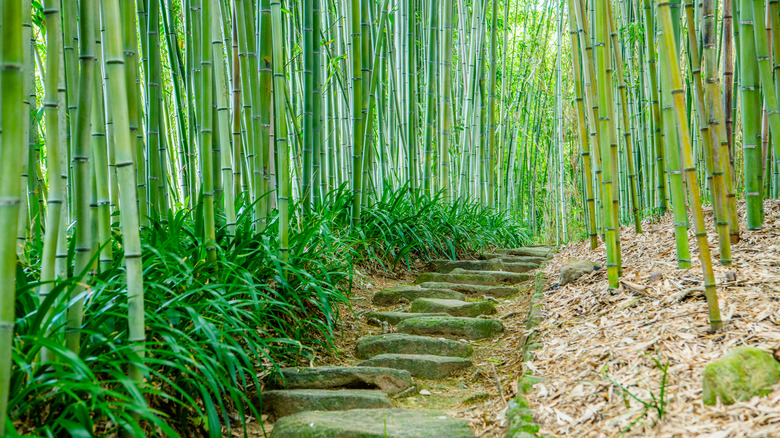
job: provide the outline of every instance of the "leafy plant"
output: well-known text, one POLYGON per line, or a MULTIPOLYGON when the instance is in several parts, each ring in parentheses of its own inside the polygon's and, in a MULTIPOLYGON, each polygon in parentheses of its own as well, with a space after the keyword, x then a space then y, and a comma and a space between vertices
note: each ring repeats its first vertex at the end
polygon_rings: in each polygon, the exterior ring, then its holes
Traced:
POLYGON ((648 415, 651 411, 655 411, 658 417, 659 422, 665 414, 666 402, 666 390, 669 362, 663 363, 663 365, 657 357, 651 357, 654 363, 661 373, 659 394, 657 396, 652 389, 647 389, 650 396, 650 400, 644 400, 630 391, 627 387, 617 382, 607 375, 605 371, 601 373, 603 377, 619 389, 622 397, 627 408, 631 407, 629 398, 634 400, 643 406, 642 414, 632 421, 627 427, 623 429, 622 433, 628 432, 635 424, 648 415))

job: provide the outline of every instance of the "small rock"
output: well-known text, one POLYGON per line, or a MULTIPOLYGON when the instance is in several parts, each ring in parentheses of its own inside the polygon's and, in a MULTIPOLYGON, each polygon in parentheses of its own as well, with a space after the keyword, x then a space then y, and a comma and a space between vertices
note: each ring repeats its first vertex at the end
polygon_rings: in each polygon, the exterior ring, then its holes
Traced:
POLYGON ((663 279, 663 275, 661 273, 655 272, 650 274, 650 281, 653 282, 661 281, 663 279))
POLYGON ((725 278, 727 282, 735 282, 737 278, 736 273, 737 272, 731 271, 730 271, 725 274, 725 278))
POLYGON ((585 260, 570 260, 561 268, 560 272, 559 285, 562 286, 573 282, 583 275, 584 275, 600 268, 599 266, 592 262, 585 260))
POLYGON ((737 401, 746 401, 755 396, 764 396, 771 393, 773 385, 780 382, 780 364, 770 353, 758 348, 746 346, 741 346, 733 349, 726 355, 707 365, 703 373, 703 401, 705 405, 714 405, 718 399, 725 405, 733 404, 737 401))
POLYGON ((429 396, 431 395, 430 391, 424 389, 420 391, 419 394, 425 396, 429 396))

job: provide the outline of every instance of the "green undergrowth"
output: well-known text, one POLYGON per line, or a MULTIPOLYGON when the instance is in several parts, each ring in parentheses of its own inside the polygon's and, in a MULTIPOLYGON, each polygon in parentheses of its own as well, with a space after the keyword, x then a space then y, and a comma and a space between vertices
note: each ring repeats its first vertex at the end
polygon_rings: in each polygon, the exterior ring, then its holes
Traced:
MULTIPOLYGON (((412 266, 414 260, 471 254, 497 247, 518 247, 530 242, 523 228, 509 216, 470 202, 445 203, 440 197, 412 197, 408 190, 387 191, 365 210, 359 224, 351 224, 351 194, 345 186, 334 191, 308 215, 292 217, 288 262, 279 259, 278 214, 271 215, 264 230, 255 233, 247 206, 240 213, 235 236, 227 236, 223 218, 216 238, 219 248, 216 262, 205 262, 204 233, 198 210, 172 213, 143 231, 146 355, 143 360, 128 345, 126 282, 120 244, 114 243, 114 264, 98 273, 70 273, 70 279, 58 281, 44 303, 38 299, 40 243, 33 242, 26 255, 31 264, 18 267, 17 298, 10 408, 11 432, 31 436, 116 436, 118 432, 133 436, 222 436, 228 429, 243 436, 248 416, 259 417, 256 398, 264 375, 278 365, 308 361, 319 351, 331 350, 339 321, 338 304, 349 305, 349 293, 357 268, 385 270, 412 266), (80 352, 74 353, 62 347, 66 312, 78 298, 86 298, 80 352), (137 389, 125 375, 130 365, 141 367, 147 383, 137 389), (81 296, 72 296, 77 283, 90 284, 81 296)), ((122 239, 115 228, 116 242, 122 239)))

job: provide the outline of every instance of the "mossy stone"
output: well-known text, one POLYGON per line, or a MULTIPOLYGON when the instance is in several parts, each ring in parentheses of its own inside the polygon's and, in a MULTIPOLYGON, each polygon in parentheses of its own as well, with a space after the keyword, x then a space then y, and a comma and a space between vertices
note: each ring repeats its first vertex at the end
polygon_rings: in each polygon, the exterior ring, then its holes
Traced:
POLYGON ((453 339, 466 339, 475 340, 493 337, 503 332, 504 328, 501 321, 490 319, 474 318, 452 317, 421 317, 408 319, 401 322, 396 327, 399 332, 417 335, 430 336, 440 336, 453 339))
POLYGON ((305 411, 362 409, 389 408, 393 406, 385 392, 375 390, 355 390, 351 389, 335 390, 309 389, 295 389, 293 390, 279 390, 263 391, 262 396, 262 411, 274 418, 279 418, 305 411))
POLYGON ((440 273, 449 273, 455 269, 474 270, 478 270, 497 271, 504 270, 504 263, 499 259, 493 259, 489 260, 432 260, 429 265, 432 271, 440 273))
POLYGON ((269 376, 267 383, 268 389, 377 389, 389 394, 393 394, 403 391, 411 386, 411 375, 408 371, 388 368, 355 366, 350 367, 324 366, 309 368, 283 368, 269 376))
POLYGON ((447 377, 457 371, 473 366, 470 359, 459 357, 450 357, 421 354, 382 354, 371 358, 360 363, 359 366, 364 366, 390 368, 406 370, 414 377, 426 379, 442 379, 447 377))
POLYGON ((492 303, 486 301, 478 302, 469 302, 458 300, 449 300, 425 298, 415 299, 411 304, 411 310, 412 314, 418 314, 421 316, 442 316, 440 315, 431 315, 431 313, 442 312, 453 316, 468 317, 476 317, 480 315, 490 315, 498 313, 495 307, 492 303))
POLYGON ((439 412, 427 410, 385 409, 359 409, 337 412, 305 412, 283 418, 276 423, 270 438, 425 438, 436 437, 459 438, 474 438, 467 420, 453 418, 439 412))
POLYGON ((732 404, 738 401, 746 401, 755 396, 763 396, 768 394, 772 391, 771 387, 780 381, 780 364, 770 353, 758 348, 746 346, 741 346, 733 349, 727 354, 706 366, 703 375, 703 401, 705 405, 715 405, 718 399, 725 405, 732 404))
MULTIPOLYGON (((391 325, 397 325, 400 321, 414 317, 425 316, 447 316, 448 314, 443 311, 426 313, 419 313, 397 312, 390 311, 386 312, 369 312, 366 316, 367 319, 375 318, 377 320, 386 322, 391 325)), ((413 301, 414 303, 420 299, 417 299, 413 301)))
POLYGON ((421 287, 428 288, 444 288, 470 295, 485 295, 495 297, 504 297, 514 295, 528 288, 513 286, 491 286, 479 285, 463 284, 440 282, 425 282, 420 284, 421 287))
POLYGON ((398 286, 393 288, 378 292, 374 295, 372 300, 373 304, 380 306, 390 306, 398 304, 402 301, 412 302, 415 299, 422 298, 458 299, 463 300, 465 298, 463 294, 452 290, 441 288, 424 288, 417 286, 398 286))
POLYGON ((599 266, 592 262, 587 260, 570 260, 563 265, 560 270, 559 283, 562 286, 574 282, 580 277, 593 271, 599 269, 599 266))
POLYGON ((390 353, 425 354, 444 356, 469 357, 473 355, 473 347, 465 343, 454 340, 412 335, 401 333, 388 334, 368 337, 360 339, 356 347, 355 356, 361 359, 365 359, 382 354, 390 353))

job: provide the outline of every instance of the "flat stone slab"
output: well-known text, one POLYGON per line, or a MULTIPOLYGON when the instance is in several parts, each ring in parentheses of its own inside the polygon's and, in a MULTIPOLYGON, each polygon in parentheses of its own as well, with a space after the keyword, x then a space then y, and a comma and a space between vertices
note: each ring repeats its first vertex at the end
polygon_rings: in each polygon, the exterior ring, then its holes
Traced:
POLYGON ((517 284, 522 283, 530 279, 530 275, 523 273, 519 273, 503 271, 468 271, 460 269, 455 269, 449 273, 455 275, 460 275, 471 274, 484 276, 492 278, 494 282, 493 284, 517 284))
POLYGON ((388 368, 374 367, 348 367, 324 366, 311 368, 283 368, 269 376, 267 383, 268 389, 377 389, 386 393, 393 394, 403 391, 411 386, 411 375, 408 371, 388 368))
MULTIPOLYGON (((446 316, 449 314, 443 311, 437 312, 425 313, 422 315, 418 313, 398 312, 390 311, 385 312, 369 312, 366 316, 367 319, 374 318, 378 320, 386 322, 391 325, 395 325, 405 319, 422 316, 446 316)), ((414 302, 421 299, 417 298, 414 302)), ((456 299, 451 301, 457 301, 456 299)))
POLYGON ((446 288, 469 295, 484 295, 496 297, 504 297, 516 294, 523 289, 515 286, 494 286, 476 285, 438 282, 426 282, 419 285, 426 288, 446 288))
POLYGON ((359 390, 349 389, 335 390, 313 389, 294 389, 292 390, 279 390, 263 391, 262 396, 262 404, 263 412, 274 418, 280 418, 306 411, 321 411, 325 410, 338 411, 353 409, 364 409, 387 408, 393 407, 385 392, 377 390, 359 390))
POLYGON ((547 259, 552 257, 552 249, 548 247, 538 246, 532 247, 525 247, 509 249, 499 250, 498 252, 513 256, 522 256, 541 257, 547 259))
POLYGON ((493 253, 485 253, 478 256, 479 259, 483 260, 487 260, 498 259, 505 263, 536 263, 540 264, 548 260, 548 257, 525 256, 513 256, 505 254, 493 253))
POLYGON ((492 303, 486 301, 480 302, 469 302, 458 300, 449 300, 439 299, 421 298, 414 300, 411 304, 411 310, 412 314, 419 314, 419 316, 442 316, 440 315, 431 315, 432 312, 442 312, 451 316, 470 317, 476 317, 480 315, 489 315, 498 313, 495 307, 492 303))
POLYGON ((358 409, 336 412, 321 411, 300 413, 280 419, 274 426, 270 438, 425 438, 436 437, 459 438, 474 438, 467 420, 453 418, 439 412, 426 410, 386 409, 358 409))
POLYGON ((398 304, 403 300, 410 302, 418 298, 464 299, 463 294, 455 291, 441 288, 422 288, 418 286, 398 286, 393 288, 378 292, 374 295, 372 300, 373 304, 381 306, 389 306, 398 304))
POLYGON ((473 347, 465 343, 454 340, 412 335, 400 333, 393 333, 362 338, 357 343, 355 354, 356 358, 365 359, 382 354, 402 353, 409 354, 424 354, 457 357, 470 357, 473 353, 473 347))
POLYGON ((503 270, 503 262, 499 259, 493 259, 489 260, 458 260, 454 261, 450 260, 434 260, 429 263, 429 270, 440 273, 448 273, 455 269, 474 270, 488 270, 490 271, 503 270))
POLYGON ((504 330, 503 324, 499 320, 476 318, 450 317, 420 317, 405 320, 399 323, 396 327, 399 332, 417 335, 428 336, 439 336, 452 339, 467 339, 474 340, 488 338, 498 335, 504 330))
POLYGON ((509 263, 503 263, 503 270, 508 272, 519 273, 524 273, 539 268, 540 264, 533 262, 511 262, 509 263))
POLYGON ((461 284, 484 285, 491 286, 515 284, 524 282, 529 279, 529 275, 517 273, 501 271, 468 271, 460 269, 455 269, 447 274, 431 272, 420 274, 415 281, 416 284, 435 282, 441 283, 441 282, 461 284))
POLYGON ((459 357, 451 357, 423 354, 382 354, 359 363, 362 366, 374 366, 406 370, 410 372, 412 376, 425 379, 442 379, 447 377, 460 370, 473 366, 470 359, 459 357))

